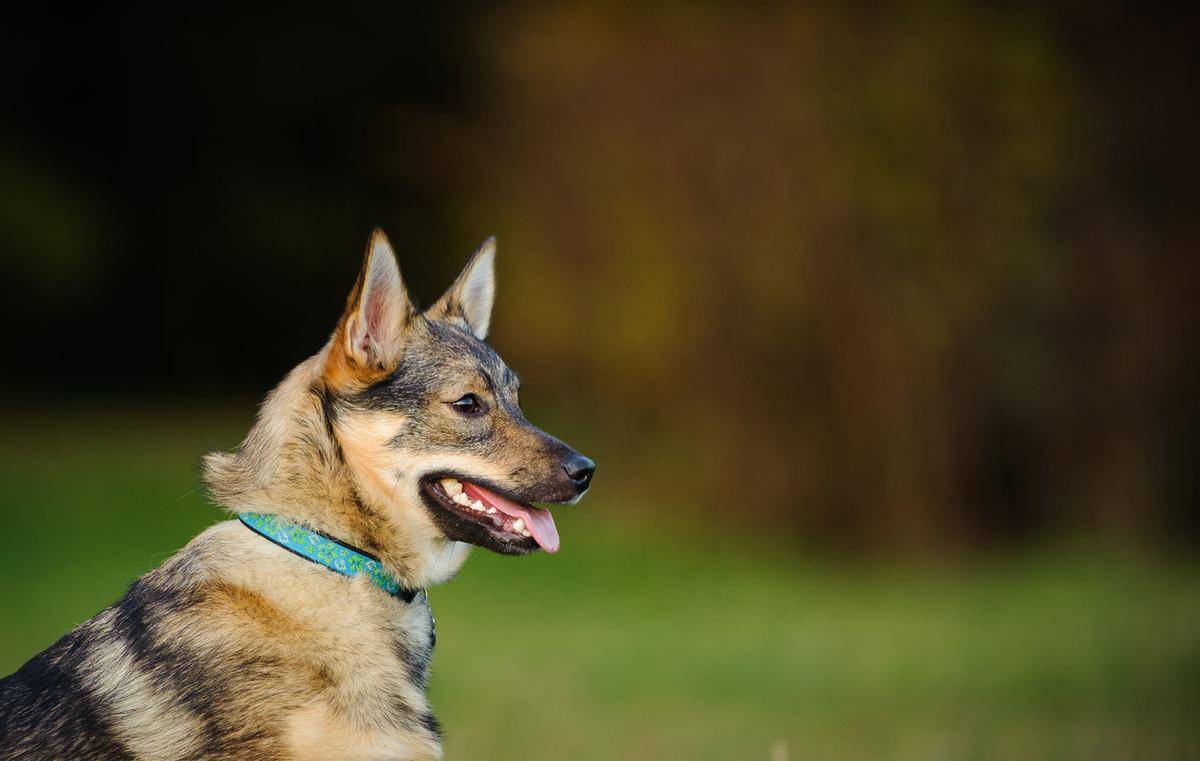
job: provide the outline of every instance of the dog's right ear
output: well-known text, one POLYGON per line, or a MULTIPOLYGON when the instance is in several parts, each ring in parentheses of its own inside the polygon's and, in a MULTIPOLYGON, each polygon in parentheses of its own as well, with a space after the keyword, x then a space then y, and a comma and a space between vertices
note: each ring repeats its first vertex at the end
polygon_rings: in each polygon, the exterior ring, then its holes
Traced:
POLYGON ((399 364, 409 323, 416 313, 402 280, 396 259, 388 239, 381 230, 375 228, 370 238, 361 271, 334 336, 327 373, 336 382, 356 380, 362 383, 369 383, 390 374, 399 364))

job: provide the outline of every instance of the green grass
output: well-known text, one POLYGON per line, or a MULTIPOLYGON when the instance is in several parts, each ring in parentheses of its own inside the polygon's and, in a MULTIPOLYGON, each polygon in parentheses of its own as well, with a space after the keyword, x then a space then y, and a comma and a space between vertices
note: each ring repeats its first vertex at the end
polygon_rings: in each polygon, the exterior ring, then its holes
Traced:
MULTIPOLYGON (((773 544, 727 549, 712 539, 675 539, 616 518, 599 493, 589 504, 562 513, 563 550, 559 555, 512 559, 475 553, 457 580, 431 591, 440 635, 433 668, 432 698, 446 730, 449 759, 771 758, 771 746, 784 743, 789 759, 1200 758, 1200 567, 1188 561, 1049 551, 951 568, 808 562, 773 544)), ((196 489, 195 460, 206 449, 231 446, 248 421, 231 416, 78 415, 48 423, 30 416, 12 420, 0 438, 0 506, 7 524, 0 568, 0 672, 6 673, 118 596, 127 584, 219 516, 196 489)))

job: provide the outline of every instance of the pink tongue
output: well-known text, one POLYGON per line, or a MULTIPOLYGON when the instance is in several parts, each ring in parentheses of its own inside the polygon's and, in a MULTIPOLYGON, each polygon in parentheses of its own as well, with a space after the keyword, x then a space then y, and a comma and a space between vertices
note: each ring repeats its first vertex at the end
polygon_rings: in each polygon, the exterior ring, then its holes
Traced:
POLYGON ((558 533, 552 515, 548 510, 520 505, 470 482, 463 482, 463 489, 472 500, 477 499, 511 517, 522 519, 532 536, 542 549, 548 553, 554 553, 558 551, 560 544, 558 533))

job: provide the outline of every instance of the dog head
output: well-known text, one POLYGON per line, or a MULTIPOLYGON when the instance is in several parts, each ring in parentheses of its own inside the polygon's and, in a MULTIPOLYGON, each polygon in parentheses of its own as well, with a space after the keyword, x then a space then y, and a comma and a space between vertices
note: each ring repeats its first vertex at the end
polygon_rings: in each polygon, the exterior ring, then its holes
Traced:
POLYGON ((595 463, 526 420, 519 405, 519 378, 485 341, 495 294, 494 239, 483 243, 447 292, 430 309, 419 311, 406 292, 394 254, 383 232, 374 232, 361 271, 325 357, 324 382, 330 396, 330 424, 358 488, 396 524, 413 536, 466 542, 505 554, 523 554, 537 549, 557 552, 559 539, 550 511, 532 504, 577 502, 590 486, 595 463))

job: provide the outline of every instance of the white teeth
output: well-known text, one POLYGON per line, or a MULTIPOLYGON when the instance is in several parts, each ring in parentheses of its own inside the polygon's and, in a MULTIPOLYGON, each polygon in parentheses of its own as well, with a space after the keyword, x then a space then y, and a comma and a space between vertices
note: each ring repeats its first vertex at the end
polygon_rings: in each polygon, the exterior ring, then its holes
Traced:
POLYGON ((530 537, 531 536, 531 532, 529 530, 525 529, 520 532, 522 536, 526 537, 530 537))
POLYGON ((477 511, 481 512, 485 509, 483 504, 480 500, 476 500, 470 505, 471 509, 477 511))
POLYGON ((451 478, 443 478, 440 482, 445 492, 451 497, 455 497, 463 491, 462 485, 458 480, 451 478))
POLYGON ((497 512, 496 508, 492 507, 488 507, 486 511, 487 514, 492 515, 496 514, 497 512))
POLYGON ((515 532, 519 533, 523 532, 525 528, 524 524, 523 519, 519 518, 513 522, 512 529, 515 532))
POLYGON ((460 492, 453 497, 453 501, 458 504, 464 506, 471 506, 471 499, 464 493, 460 492))

